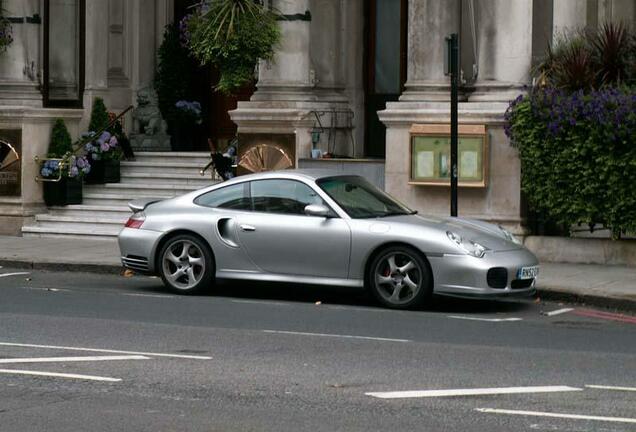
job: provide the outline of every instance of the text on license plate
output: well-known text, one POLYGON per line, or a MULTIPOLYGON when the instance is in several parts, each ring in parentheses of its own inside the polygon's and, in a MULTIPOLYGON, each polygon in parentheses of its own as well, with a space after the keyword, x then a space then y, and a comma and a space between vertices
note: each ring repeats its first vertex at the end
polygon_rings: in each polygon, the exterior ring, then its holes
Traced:
POLYGON ((532 279, 537 277, 539 273, 539 266, 530 266, 528 267, 523 267, 518 270, 517 275, 517 279, 532 279))

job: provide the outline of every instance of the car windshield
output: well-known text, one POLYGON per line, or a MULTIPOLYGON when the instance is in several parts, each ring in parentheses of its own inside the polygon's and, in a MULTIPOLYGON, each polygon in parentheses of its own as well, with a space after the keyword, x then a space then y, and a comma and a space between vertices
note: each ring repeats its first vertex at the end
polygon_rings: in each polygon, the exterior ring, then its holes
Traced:
POLYGON ((352 218, 371 218, 413 214, 415 213, 361 177, 355 176, 340 176, 336 177, 325 178, 317 180, 318 186, 323 190, 352 218))

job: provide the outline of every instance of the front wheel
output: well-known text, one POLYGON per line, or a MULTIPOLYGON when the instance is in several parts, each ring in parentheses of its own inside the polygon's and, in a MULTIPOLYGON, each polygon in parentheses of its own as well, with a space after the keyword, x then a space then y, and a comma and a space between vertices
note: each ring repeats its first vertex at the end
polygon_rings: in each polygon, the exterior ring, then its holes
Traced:
POLYGON ((407 309, 419 306, 430 297, 432 292, 431 283, 432 279, 428 265, 418 252, 408 247, 400 246, 388 247, 373 259, 368 269, 367 280, 368 287, 376 299, 385 306, 396 309, 407 309))
POLYGON ((185 234, 176 236, 168 240, 160 250, 159 259, 159 273, 165 285, 174 292, 192 294, 201 292, 210 287, 213 281, 215 272, 212 254, 208 245, 195 236, 185 234))

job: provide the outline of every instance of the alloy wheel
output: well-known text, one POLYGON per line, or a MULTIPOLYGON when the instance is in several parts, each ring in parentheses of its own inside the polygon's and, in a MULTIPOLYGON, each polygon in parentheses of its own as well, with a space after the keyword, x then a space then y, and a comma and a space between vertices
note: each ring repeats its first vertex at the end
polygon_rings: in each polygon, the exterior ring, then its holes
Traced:
POLYGON ((383 256, 378 262, 375 268, 374 273, 375 281, 377 292, 388 304, 398 306, 407 304, 417 297, 422 287, 422 270, 421 266, 417 260, 409 254, 402 252, 392 252, 383 256))
POLYGON ((204 254, 200 246, 189 240, 180 239, 172 243, 166 248, 162 258, 162 262, 163 274, 167 282, 175 288, 181 290, 189 290, 197 287, 204 277, 206 269, 206 262, 204 254))

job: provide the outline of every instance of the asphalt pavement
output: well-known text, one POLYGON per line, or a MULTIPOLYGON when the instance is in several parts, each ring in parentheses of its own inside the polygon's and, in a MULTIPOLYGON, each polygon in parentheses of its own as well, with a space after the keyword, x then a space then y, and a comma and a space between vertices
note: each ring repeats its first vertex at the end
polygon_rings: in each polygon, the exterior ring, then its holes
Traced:
POLYGON ((378 308, 362 292, 289 285, 230 283, 220 285, 211 296, 180 296, 167 293, 158 278, 0 268, 0 431, 306 431, 536 431, 636 431, 636 318, 631 315, 551 302, 519 301, 494 302, 439 299, 424 311, 395 311, 378 308))

